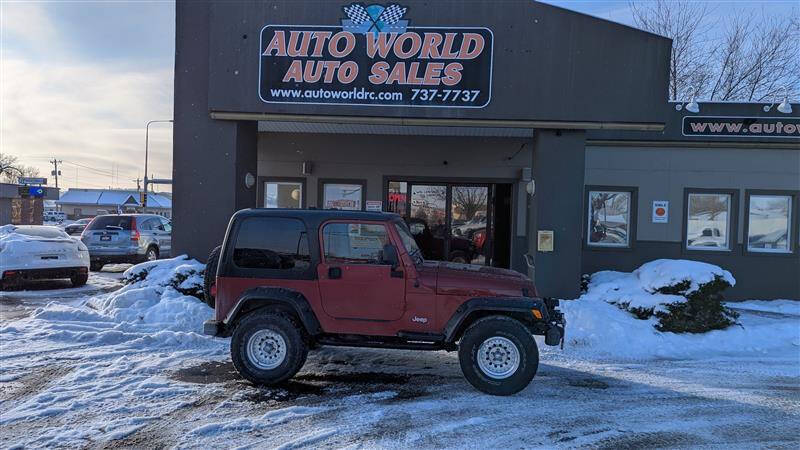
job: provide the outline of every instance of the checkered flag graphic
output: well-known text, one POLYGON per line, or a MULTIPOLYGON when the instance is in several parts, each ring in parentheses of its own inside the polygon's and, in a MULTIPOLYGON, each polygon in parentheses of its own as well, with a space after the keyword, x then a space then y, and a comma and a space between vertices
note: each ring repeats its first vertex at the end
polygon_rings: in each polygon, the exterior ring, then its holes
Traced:
POLYGON ((359 25, 363 24, 371 19, 365 8, 361 5, 355 3, 351 5, 343 8, 344 12, 350 19, 354 24, 359 25))
POLYGON ((377 20, 382 20, 385 24, 392 25, 397 23, 403 16, 407 10, 407 8, 399 6, 396 3, 385 8, 377 20))

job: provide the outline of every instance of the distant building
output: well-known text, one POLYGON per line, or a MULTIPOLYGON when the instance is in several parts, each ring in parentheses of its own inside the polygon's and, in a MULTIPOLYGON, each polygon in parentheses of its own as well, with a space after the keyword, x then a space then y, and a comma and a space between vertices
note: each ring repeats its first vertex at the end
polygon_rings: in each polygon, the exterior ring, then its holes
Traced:
POLYGON ((41 196, 33 195, 30 190, 31 186, 4 183, 0 183, 0 225, 10 224, 21 225, 41 225, 43 222, 44 203, 50 200, 58 199, 59 189, 50 187, 42 187, 43 191, 41 196))
MULTIPOLYGON (((87 189, 77 189, 73 188, 66 191, 56 202, 69 219, 75 220, 81 218, 105 214, 130 213, 144 212, 140 199, 141 192, 133 190, 87 189)), ((148 192, 147 205, 147 212, 171 218, 172 212, 172 202, 169 194, 156 193, 148 192)))

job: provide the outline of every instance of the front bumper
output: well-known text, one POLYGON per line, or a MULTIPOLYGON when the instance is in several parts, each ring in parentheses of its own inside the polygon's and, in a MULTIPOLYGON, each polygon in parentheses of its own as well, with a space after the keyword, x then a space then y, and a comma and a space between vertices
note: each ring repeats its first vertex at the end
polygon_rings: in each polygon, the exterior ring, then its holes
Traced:
POLYGON ((548 322, 547 329, 545 333, 545 344, 549 346, 556 346, 560 344, 563 350, 565 335, 566 320, 563 313, 557 309, 559 305, 559 300, 552 298, 544 298, 543 301, 547 309, 548 315, 548 322))

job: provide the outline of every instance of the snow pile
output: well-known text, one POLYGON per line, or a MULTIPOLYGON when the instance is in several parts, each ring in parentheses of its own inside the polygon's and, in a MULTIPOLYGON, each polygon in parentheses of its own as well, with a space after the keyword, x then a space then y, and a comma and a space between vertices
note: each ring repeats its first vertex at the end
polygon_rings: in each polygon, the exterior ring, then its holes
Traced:
MULTIPOLYGON (((706 358, 729 355, 797 355, 800 350, 800 316, 771 317, 743 312, 736 324, 723 330, 714 330, 704 333, 676 333, 659 331, 660 318, 671 312, 675 305, 683 305, 693 301, 695 295, 711 283, 720 282, 732 285, 736 282, 730 273, 716 266, 699 262, 675 260, 656 260, 642 266, 632 273, 605 271, 592 274, 586 292, 578 300, 561 302, 561 309, 565 314, 567 322, 566 335, 566 351, 592 358, 631 358, 635 359, 666 358, 706 358), (656 314, 636 314, 635 312, 651 308, 656 314)), ((770 310, 762 301, 727 304, 740 310, 770 310)), ((793 305, 779 304, 783 310, 792 310, 793 305)), ((795 311, 800 310, 800 302, 794 302, 795 311)))
POLYGON ((666 305, 686 302, 688 296, 698 291, 701 287, 720 279, 731 286, 735 285, 735 280, 731 273, 717 266, 695 261, 659 259, 644 264, 632 273, 609 271, 597 272, 590 277, 586 294, 582 298, 602 300, 629 310, 640 309, 648 309, 654 312, 667 312, 666 305))
MULTIPOLYGON (((154 419, 174 412, 197 397, 200 387, 175 383, 165 379, 165 372, 188 363, 227 358, 228 340, 214 339, 201 335, 202 322, 212 316, 214 311, 195 297, 181 294, 172 284, 177 278, 175 274, 195 274, 203 271, 203 265, 183 257, 132 266, 131 272, 148 274, 114 292, 93 297, 76 306, 53 302, 37 310, 29 317, 11 322, 0 328, 0 345, 3 363, 0 367, 0 380, 13 384, 5 386, 13 390, 17 383, 22 390, 27 383, 45 384, 36 393, 17 402, 5 404, 0 426, 6 429, 24 427, 26 421, 52 417, 52 426, 30 434, 30 439, 19 443, 25 446, 80 446, 122 438, 148 425, 154 419), (88 411, 120 411, 114 420, 94 421, 85 420, 88 411), (50 384, 51 378, 59 380, 50 384)), ((189 280, 198 281, 190 275, 181 282, 189 280)))
POLYGON ((126 286, 106 296, 94 297, 87 304, 119 322, 147 324, 174 331, 201 332, 202 323, 213 315, 213 310, 193 295, 186 295, 186 292, 202 292, 202 273, 206 266, 183 255, 175 258, 142 263, 131 267, 124 272, 123 277, 126 286))
POLYGON ((731 286, 735 286, 735 280, 730 272, 714 265, 697 261, 683 260, 659 259, 644 264, 633 273, 642 289, 651 293, 659 292, 676 286, 687 285, 686 289, 680 289, 683 294, 687 295, 697 291, 701 286, 712 282, 719 278, 725 281, 731 286))

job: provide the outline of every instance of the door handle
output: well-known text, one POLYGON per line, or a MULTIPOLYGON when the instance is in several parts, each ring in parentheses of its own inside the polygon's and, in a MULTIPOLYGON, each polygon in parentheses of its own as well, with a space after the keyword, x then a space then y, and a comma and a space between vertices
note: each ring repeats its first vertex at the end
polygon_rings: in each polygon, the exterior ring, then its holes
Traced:
POLYGON ((342 271, 340 267, 330 267, 328 271, 328 278, 331 279, 340 279, 342 275, 342 271))

